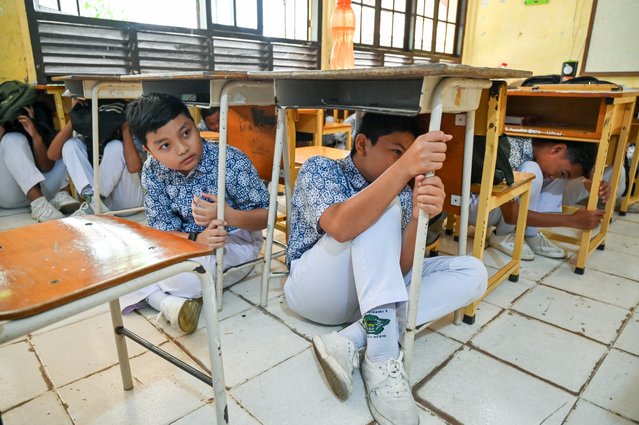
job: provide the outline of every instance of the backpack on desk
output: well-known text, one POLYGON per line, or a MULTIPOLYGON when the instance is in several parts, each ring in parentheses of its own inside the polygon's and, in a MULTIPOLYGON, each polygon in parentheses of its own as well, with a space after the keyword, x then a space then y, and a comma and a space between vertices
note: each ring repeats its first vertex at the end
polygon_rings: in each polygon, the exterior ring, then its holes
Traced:
MULTIPOLYGON (((504 181, 509 185, 514 184, 514 176, 512 168, 509 161, 510 153, 510 144, 506 135, 501 135, 498 140, 498 146, 496 160, 496 167, 493 182, 493 184, 498 184, 504 181)), ((484 161, 486 141, 486 136, 475 136, 474 139, 472 160, 471 183, 481 183, 484 165, 484 161)))

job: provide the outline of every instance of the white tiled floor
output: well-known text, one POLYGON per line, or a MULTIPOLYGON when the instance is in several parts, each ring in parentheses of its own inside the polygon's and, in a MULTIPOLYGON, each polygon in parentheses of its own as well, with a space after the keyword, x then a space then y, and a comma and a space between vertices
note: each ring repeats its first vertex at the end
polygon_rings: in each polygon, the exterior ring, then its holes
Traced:
MULTIPOLYGON (((545 424, 589 425, 639 424, 639 214, 615 218, 603 250, 592 253, 583 276, 573 274, 573 257, 563 261, 540 258, 523 264, 519 282, 505 282, 479 304, 476 324, 454 326, 449 315, 418 335, 413 373, 414 393, 421 409, 421 425, 463 424, 492 425, 545 424)), ((0 347, 0 408, 3 424, 212 424, 214 414, 212 393, 208 387, 134 344, 129 342, 135 389, 123 392, 106 305, 47 327, 0 347)), ((346 402, 339 401, 326 386, 311 348, 310 337, 336 329, 307 322, 290 311, 282 295, 281 281, 272 281, 268 309, 259 308, 259 268, 246 280, 225 291, 220 325, 231 423, 251 425, 268 424, 372 424, 360 375, 355 373, 355 390, 346 402)), ((125 325, 180 358, 193 359, 208 368, 205 328, 190 336, 179 335, 149 309, 125 317, 125 325)), ((0 230, 32 223, 26 209, 0 212, 0 230)), ((506 261, 502 254, 489 249, 484 260, 489 269, 506 261)), ((442 245, 442 253, 453 253, 457 246, 448 236, 442 245)))

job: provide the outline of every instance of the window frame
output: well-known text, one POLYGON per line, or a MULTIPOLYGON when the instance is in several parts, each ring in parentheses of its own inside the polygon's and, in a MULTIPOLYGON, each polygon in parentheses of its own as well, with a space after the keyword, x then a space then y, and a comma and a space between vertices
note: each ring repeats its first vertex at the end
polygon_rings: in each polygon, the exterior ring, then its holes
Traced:
MULTIPOLYGON (((437 38, 437 26, 440 22, 446 25, 448 21, 439 19, 439 0, 434 1, 432 38, 430 44, 430 50, 415 49, 415 41, 417 0, 405 0, 405 12, 392 11, 396 13, 403 13, 405 17, 403 42, 401 48, 380 45, 380 34, 382 10, 389 10, 382 7, 382 0, 375 0, 375 6, 364 5, 364 0, 355 0, 362 8, 369 7, 374 9, 373 36, 373 44, 361 43, 362 35, 361 29, 359 35, 360 42, 355 43, 355 50, 362 52, 375 52, 379 54, 403 54, 408 57, 423 58, 429 58, 433 62, 445 61, 460 63, 463 52, 463 37, 465 29, 468 4, 468 0, 459 0, 457 6, 455 28, 455 36, 453 42, 453 53, 436 52, 437 38)), ((361 28, 363 14, 357 17, 358 22, 361 28)))

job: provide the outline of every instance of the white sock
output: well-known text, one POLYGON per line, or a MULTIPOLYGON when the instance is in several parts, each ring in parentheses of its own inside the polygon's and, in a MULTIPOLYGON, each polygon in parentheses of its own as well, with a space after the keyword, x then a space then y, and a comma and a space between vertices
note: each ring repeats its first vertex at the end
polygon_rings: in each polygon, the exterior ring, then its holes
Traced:
POLYGON ((361 321, 357 321, 338 332, 342 336, 350 340, 355 345, 358 350, 362 348, 366 345, 366 333, 364 329, 363 325, 361 321))
POLYGON ((146 302, 153 308, 158 311, 160 311, 160 308, 161 302, 169 296, 170 295, 160 290, 157 290, 149 295, 146 299, 146 302))
POLYGON ((380 362, 385 361, 391 358, 399 358, 398 332, 397 327, 396 306, 395 302, 375 308, 364 314, 363 321, 364 328, 366 332, 366 337, 367 348, 366 355, 371 362, 380 362))

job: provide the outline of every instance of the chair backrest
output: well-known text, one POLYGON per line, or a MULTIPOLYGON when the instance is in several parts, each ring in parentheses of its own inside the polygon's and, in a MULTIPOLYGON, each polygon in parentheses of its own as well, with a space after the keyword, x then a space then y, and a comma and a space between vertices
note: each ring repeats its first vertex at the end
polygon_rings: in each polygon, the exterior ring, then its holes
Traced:
POLYGON ((276 129, 275 106, 231 106, 229 110, 227 122, 228 130, 228 144, 242 150, 253 163, 261 179, 271 181, 276 129))

